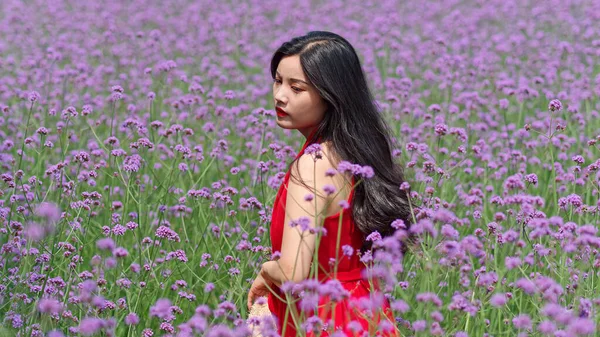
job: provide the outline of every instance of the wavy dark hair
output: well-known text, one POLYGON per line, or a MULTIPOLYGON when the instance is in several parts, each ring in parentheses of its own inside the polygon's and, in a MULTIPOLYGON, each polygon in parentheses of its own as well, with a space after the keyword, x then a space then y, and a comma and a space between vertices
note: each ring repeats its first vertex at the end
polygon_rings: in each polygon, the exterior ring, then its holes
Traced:
MULTIPOLYGON (((338 159, 372 167, 375 173, 373 178, 365 179, 355 187, 352 203, 352 215, 356 225, 365 237, 375 231, 379 232, 382 237, 393 235, 395 229, 390 225, 394 220, 401 219, 409 229, 413 220, 407 194, 411 190, 403 191, 398 188, 405 180, 402 166, 394 160, 392 152, 392 132, 381 114, 370 90, 358 56, 353 47, 346 39, 332 32, 320 31, 311 31, 305 35, 294 38, 282 44, 273 55, 270 66, 272 77, 276 78, 276 70, 282 58, 288 56, 299 55, 301 66, 307 78, 316 88, 328 107, 324 117, 309 140, 312 144, 317 138, 324 142, 331 141, 333 152, 338 159)), ((360 252, 371 249, 373 244, 365 239, 360 252)), ((402 244, 402 251, 406 253, 406 244, 402 244)), ((297 163, 296 158, 289 167, 297 163)), ((307 188, 312 189, 303 182, 307 188)))

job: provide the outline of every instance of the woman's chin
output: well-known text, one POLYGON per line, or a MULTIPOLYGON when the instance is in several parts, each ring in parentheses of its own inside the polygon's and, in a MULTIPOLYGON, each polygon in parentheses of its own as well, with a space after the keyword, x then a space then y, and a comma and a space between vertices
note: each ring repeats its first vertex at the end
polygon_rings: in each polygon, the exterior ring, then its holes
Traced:
POLYGON ((281 127, 287 129, 292 129, 292 127, 290 127, 290 122, 285 118, 279 118, 279 116, 276 120, 276 123, 281 127))

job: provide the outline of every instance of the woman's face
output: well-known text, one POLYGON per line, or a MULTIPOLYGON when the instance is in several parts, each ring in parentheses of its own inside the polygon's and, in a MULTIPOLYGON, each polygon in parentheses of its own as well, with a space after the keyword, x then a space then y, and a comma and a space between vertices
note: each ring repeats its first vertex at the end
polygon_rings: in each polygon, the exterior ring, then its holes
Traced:
POLYGON ((305 76, 300 63, 300 57, 297 55, 283 57, 278 66, 276 75, 273 85, 273 94, 276 111, 278 107, 284 110, 286 114, 282 116, 277 115, 277 124, 281 127, 287 129, 297 129, 307 138, 322 120, 327 109, 327 104, 321 97, 315 87, 311 84, 305 76))

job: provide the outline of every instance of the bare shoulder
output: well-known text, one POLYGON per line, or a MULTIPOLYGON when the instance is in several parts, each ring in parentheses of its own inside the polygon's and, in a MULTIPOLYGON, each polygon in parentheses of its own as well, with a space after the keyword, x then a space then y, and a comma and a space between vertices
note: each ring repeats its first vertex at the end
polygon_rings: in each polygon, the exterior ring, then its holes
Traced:
POLYGON ((298 169, 294 167, 292 172, 296 175, 300 175, 305 180, 313 181, 315 171, 317 175, 317 179, 324 177, 327 170, 336 169, 340 161, 337 157, 330 143, 321 143, 321 158, 315 158, 315 154, 304 153, 298 160, 298 169), (295 170, 301 170, 299 172, 295 170))
POLYGON ((304 153, 298 160, 298 166, 293 165, 292 170, 293 176, 298 177, 308 185, 314 194, 313 188, 315 186, 320 195, 324 195, 323 188, 327 185, 334 185, 336 192, 327 198, 331 203, 331 206, 327 213, 334 214, 339 211, 337 204, 338 201, 347 200, 350 192, 351 182, 351 175, 348 173, 342 175, 338 172, 333 176, 326 176, 326 172, 331 169, 336 170, 340 161, 334 152, 330 143, 321 143, 321 150, 322 158, 315 160, 313 154, 308 154, 304 153))

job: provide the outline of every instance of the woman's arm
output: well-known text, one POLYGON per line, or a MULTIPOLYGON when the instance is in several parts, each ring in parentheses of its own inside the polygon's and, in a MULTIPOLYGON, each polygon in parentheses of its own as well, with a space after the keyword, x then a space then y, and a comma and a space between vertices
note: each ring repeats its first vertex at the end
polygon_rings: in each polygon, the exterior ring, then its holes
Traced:
POLYGON ((309 233, 308 229, 315 228, 316 222, 320 225, 325 216, 329 202, 328 198, 317 196, 314 192, 314 185, 320 194, 325 195, 323 188, 331 179, 325 176, 326 170, 333 167, 328 160, 319 159, 315 162, 311 154, 303 154, 298 161, 298 168, 292 166, 292 175, 299 177, 306 185, 311 186, 310 190, 305 187, 290 177, 288 184, 286 203, 286 211, 281 250, 279 260, 264 263, 261 272, 265 279, 269 279, 279 286, 287 280, 298 282, 308 278, 316 241, 316 234, 309 233), (310 193, 314 195, 313 201, 304 201, 305 195, 310 193), (294 227, 289 226, 292 219, 302 223, 294 227))

